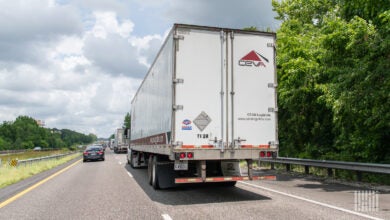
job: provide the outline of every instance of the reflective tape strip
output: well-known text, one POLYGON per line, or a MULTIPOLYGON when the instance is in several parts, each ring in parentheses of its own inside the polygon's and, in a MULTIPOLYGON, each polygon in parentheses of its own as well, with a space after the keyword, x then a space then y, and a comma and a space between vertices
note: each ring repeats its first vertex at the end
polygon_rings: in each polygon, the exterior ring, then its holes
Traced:
POLYGON ((253 148, 253 145, 241 145, 241 148, 253 148))
POLYGON ((181 148, 184 149, 188 149, 201 148, 205 149, 214 148, 214 146, 212 145, 182 145, 181 148))
POLYGON ((201 145, 201 148, 214 148, 214 146, 212 145, 201 145))
MULTIPOLYGON (((187 183, 192 183, 211 182, 220 182, 239 181, 243 181, 250 180, 248 176, 242 176, 240 177, 207 177, 204 182, 202 179, 203 178, 175 178, 175 182, 176 184, 187 183)), ((276 180, 276 176, 254 176, 253 175, 252 180, 276 180)))
POLYGON ((261 144, 263 145, 241 145, 241 148, 254 148, 269 149, 270 147, 270 145, 266 144, 261 144))
POLYGON ((195 146, 193 145, 182 145, 181 148, 188 149, 195 148, 195 146))
POLYGON ((259 145, 259 148, 268 148, 266 149, 270 148, 270 145, 259 145))
POLYGON ((175 178, 175 182, 176 184, 183 183, 192 183, 203 182, 202 179, 203 178, 175 178))

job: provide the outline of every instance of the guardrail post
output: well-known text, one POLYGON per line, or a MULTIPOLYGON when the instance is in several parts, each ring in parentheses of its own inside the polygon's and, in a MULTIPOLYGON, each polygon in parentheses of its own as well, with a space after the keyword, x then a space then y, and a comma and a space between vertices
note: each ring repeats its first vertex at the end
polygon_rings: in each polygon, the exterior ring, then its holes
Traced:
POLYGON ((274 170, 275 169, 274 165, 276 165, 272 162, 270 163, 271 165, 271 169, 274 170))
POLYGON ((286 164, 286 170, 288 173, 291 169, 291 165, 290 164, 286 164))
POLYGON ((305 174, 309 174, 309 166, 305 165, 304 168, 305 166, 305 174))
POLYGON ((333 177, 333 172, 332 168, 328 168, 327 170, 328 174, 328 177, 333 177))
POLYGON ((358 171, 356 171, 357 181, 361 182, 362 180, 362 172, 358 171))

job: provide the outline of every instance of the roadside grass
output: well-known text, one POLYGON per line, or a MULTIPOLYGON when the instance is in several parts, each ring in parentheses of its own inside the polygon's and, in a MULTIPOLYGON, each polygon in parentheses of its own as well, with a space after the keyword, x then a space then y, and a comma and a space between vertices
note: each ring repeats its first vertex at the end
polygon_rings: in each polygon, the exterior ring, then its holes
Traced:
POLYGON ((23 160, 27 159, 36 158, 54 155, 67 153, 70 150, 66 149, 58 149, 60 150, 46 151, 37 151, 29 150, 25 152, 20 153, 10 154, 0 155, 0 160, 1 160, 3 164, 13 159, 23 160))
POLYGON ((48 170, 65 163, 75 158, 80 157, 81 153, 76 153, 59 159, 55 159, 37 162, 32 164, 22 165, 17 166, 19 167, 14 167, 7 165, 0 165, 0 189, 12 184, 16 183, 22 180, 42 172, 48 170))

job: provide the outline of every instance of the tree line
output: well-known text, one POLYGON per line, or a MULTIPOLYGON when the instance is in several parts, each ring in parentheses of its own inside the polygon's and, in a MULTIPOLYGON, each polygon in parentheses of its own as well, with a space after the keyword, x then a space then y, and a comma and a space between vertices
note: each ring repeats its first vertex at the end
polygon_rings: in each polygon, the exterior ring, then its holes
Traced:
POLYGON ((0 150, 29 149, 39 146, 43 148, 70 148, 76 144, 87 144, 97 140, 96 135, 92 134, 87 135, 74 131, 67 129, 61 129, 52 128, 54 129, 40 127, 37 123, 36 120, 28 116, 18 116, 15 121, 11 122, 3 122, 0 126, 0 150))
POLYGON ((277 14, 277 19, 281 21, 281 26, 277 33, 277 60, 278 82, 279 125, 280 156, 362 162, 390 163, 390 80, 390 0, 273 0, 273 6, 277 14))

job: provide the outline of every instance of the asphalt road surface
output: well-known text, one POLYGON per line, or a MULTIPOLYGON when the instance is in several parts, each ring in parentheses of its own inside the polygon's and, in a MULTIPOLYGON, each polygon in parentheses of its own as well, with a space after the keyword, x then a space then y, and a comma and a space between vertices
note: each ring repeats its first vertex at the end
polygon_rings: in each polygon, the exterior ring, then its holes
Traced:
POLYGON ((376 211, 372 206, 374 199, 362 201, 359 197, 359 207, 356 206, 355 192, 361 192, 365 188, 359 188, 333 183, 326 183, 301 177, 293 177, 286 175, 279 175, 277 181, 252 181, 238 182, 235 187, 225 187, 214 184, 204 184, 182 185, 176 188, 164 190, 154 190, 147 182, 147 169, 132 169, 126 163, 126 154, 115 154, 107 149, 105 161, 90 162, 84 163, 79 159, 52 170, 23 181, 0 190, 0 219, 128 219, 162 219, 166 220, 209 219, 314 219, 390 219, 390 194, 386 192, 378 192, 375 197, 379 206, 376 211), (369 205, 373 211, 359 211, 364 204, 369 205), (369 200, 369 204, 363 202, 369 200))

